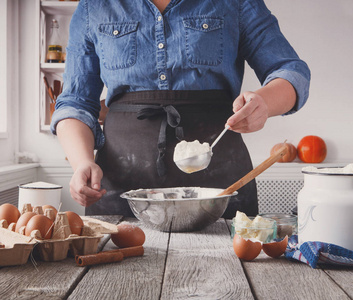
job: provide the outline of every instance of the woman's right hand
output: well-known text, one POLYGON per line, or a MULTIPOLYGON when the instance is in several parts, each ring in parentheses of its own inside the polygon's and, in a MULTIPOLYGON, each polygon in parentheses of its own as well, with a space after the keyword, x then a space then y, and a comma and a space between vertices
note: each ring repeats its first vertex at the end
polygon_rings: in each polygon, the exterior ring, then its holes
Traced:
POLYGON ((96 163, 89 161, 90 162, 81 163, 76 169, 71 179, 70 184, 70 191, 72 198, 82 206, 87 207, 98 201, 106 193, 106 189, 101 189, 101 180, 103 176, 103 173, 101 169, 96 163))
POLYGON ((73 199, 81 205, 85 207, 89 206, 96 202, 106 193, 106 189, 101 189, 101 182, 103 175, 101 168, 94 162, 94 148, 95 140, 92 130, 84 123, 76 119, 71 119, 70 118, 59 121, 56 127, 57 135, 71 165, 74 170, 74 174, 70 182, 70 192, 73 199))

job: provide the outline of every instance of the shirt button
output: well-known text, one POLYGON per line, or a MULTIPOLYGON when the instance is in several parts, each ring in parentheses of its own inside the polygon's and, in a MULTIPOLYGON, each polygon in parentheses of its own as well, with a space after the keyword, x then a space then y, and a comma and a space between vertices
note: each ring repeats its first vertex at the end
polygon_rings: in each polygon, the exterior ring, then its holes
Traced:
POLYGON ((115 36, 119 34, 119 31, 118 30, 114 30, 113 33, 114 37, 115 36))
POLYGON ((163 49, 164 48, 164 44, 163 43, 159 43, 158 46, 159 49, 163 49))
POLYGON ((166 81, 166 75, 162 74, 161 76, 160 74, 160 79, 164 81, 165 79, 166 81))
POLYGON ((208 24, 205 23, 201 26, 205 29, 208 29, 209 25, 208 27, 208 24))
POLYGON ((157 20, 160 21, 162 20, 162 16, 158 16, 157 20))

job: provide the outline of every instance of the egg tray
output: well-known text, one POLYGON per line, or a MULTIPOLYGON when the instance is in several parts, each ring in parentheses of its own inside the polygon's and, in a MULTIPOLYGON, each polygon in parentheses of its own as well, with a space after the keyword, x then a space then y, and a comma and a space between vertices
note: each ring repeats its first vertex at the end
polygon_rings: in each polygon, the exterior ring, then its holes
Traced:
POLYGON ((3 227, 0 227, 0 241, 6 248, 0 248, 0 266, 8 266, 25 264, 28 260, 29 256, 33 250, 34 256, 39 258, 44 261, 59 261, 64 259, 69 256, 93 254, 97 252, 99 242, 104 235, 118 232, 117 225, 102 221, 93 218, 81 216, 84 223, 82 230, 81 236, 70 234, 67 238, 61 239, 48 239, 44 240, 26 236, 3 227))

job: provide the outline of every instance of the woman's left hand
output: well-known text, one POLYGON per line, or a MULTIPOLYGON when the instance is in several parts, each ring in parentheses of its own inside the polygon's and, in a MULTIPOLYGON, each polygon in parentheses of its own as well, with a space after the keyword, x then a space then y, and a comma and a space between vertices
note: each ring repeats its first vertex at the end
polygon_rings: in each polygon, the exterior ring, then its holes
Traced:
POLYGON ((268 107, 264 99, 260 95, 253 92, 244 92, 235 99, 233 103, 233 110, 234 114, 228 119, 226 124, 230 126, 230 130, 240 133, 248 133, 257 131, 263 128, 269 116, 268 107))

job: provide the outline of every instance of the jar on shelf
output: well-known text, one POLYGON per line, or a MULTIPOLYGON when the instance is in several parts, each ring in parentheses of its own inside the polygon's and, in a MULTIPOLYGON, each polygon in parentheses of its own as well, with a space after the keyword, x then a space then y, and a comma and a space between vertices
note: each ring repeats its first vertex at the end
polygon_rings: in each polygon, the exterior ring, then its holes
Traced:
POLYGON ((50 36, 48 42, 48 50, 47 55, 46 62, 51 63, 61 63, 62 61, 62 46, 59 29, 59 24, 57 20, 53 19, 51 23, 50 30, 50 36))

